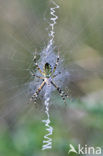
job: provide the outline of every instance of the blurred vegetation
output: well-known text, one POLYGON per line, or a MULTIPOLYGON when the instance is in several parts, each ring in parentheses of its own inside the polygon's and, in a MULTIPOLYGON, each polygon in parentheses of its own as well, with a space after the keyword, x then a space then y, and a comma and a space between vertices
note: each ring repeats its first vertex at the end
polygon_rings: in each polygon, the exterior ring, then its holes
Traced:
POLYGON ((0 3, 0 156, 64 156, 68 156, 69 145, 71 142, 77 149, 77 144, 96 146, 103 147, 103 42, 103 0, 85 0, 87 1, 79 0, 68 0, 70 1, 55 0, 61 6, 56 12, 59 18, 55 27, 55 44, 60 50, 60 57, 63 58, 63 66, 69 73, 69 77, 65 77, 65 82, 62 87, 65 91, 69 90, 70 100, 67 99, 67 106, 66 108, 56 90, 52 93, 51 98, 50 110, 51 124, 54 129, 52 138, 53 140, 53 147, 51 150, 43 151, 41 150, 43 137, 46 134, 45 127, 42 121, 45 117, 45 108, 43 105, 42 95, 38 101, 38 106, 37 110, 31 102, 28 106, 29 99, 28 94, 29 82, 33 81, 33 79, 30 75, 30 70, 33 69, 33 64, 32 60, 33 56, 33 52, 37 49, 39 59, 41 52, 48 42, 48 33, 49 29, 48 24, 50 18, 49 9, 52 5, 49 0, 41 1, 43 0, 7 0, 3 1, 1 0, 0 3))

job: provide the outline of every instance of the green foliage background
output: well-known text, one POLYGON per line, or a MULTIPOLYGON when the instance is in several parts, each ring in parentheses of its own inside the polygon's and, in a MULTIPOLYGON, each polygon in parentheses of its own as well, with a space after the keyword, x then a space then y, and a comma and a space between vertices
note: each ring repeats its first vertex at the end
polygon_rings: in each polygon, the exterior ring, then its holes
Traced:
POLYGON ((70 98, 67 101, 67 108, 63 103, 60 97, 56 91, 53 92, 51 96, 50 114, 51 120, 51 124, 54 129, 52 138, 53 140, 53 147, 51 150, 43 151, 41 150, 43 137, 46 133, 44 124, 41 122, 45 118, 45 108, 43 105, 42 97, 38 101, 38 105, 37 109, 32 103, 27 104, 29 99, 27 96, 28 90, 28 84, 32 79, 30 75, 30 71, 33 67, 32 59, 32 55, 37 47, 38 59, 42 50, 48 41, 48 33, 46 29, 48 26, 48 22, 50 18, 49 9, 52 5, 49 0, 7 0, 3 1, 1 0, 0 3, 0 156, 68 156, 69 144, 73 144, 76 149, 78 143, 83 145, 98 146, 103 147, 103 42, 103 1, 101 0, 59 0, 55 1, 61 6, 56 12, 59 18, 55 27, 55 44, 60 50, 60 57, 64 59, 63 65, 70 74, 70 76, 65 79, 65 83, 62 87, 65 91, 69 91, 70 98))

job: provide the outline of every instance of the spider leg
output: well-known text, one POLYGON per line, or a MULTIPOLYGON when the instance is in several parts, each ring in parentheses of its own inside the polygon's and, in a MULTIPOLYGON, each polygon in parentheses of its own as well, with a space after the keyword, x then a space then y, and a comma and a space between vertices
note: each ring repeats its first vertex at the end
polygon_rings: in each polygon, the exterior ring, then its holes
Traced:
POLYGON ((46 81, 43 81, 39 88, 37 90, 33 95, 31 99, 29 100, 33 100, 34 98, 34 103, 36 103, 37 98, 40 92, 46 83, 44 82, 46 81))
POLYGON ((59 76, 57 75, 62 73, 60 72, 56 74, 51 77, 54 78, 57 76, 59 76))
POLYGON ((31 75, 40 79, 45 79, 42 77, 38 76, 34 74, 31 75))
POLYGON ((58 91, 64 102, 66 103, 65 98, 66 97, 67 97, 69 96, 65 94, 64 91, 62 91, 52 80, 51 83, 58 91))
MULTIPOLYGON (((38 65, 36 61, 36 56, 35 54, 33 60, 35 63, 36 67, 42 75, 44 74, 38 65)), ((35 53, 36 53, 36 52, 35 51, 35 53)))
POLYGON ((53 70, 52 75, 54 73, 58 65, 59 61, 59 49, 58 51, 58 56, 53 70))
POLYGON ((37 63, 35 63, 36 67, 43 76, 44 74, 41 70, 37 63))

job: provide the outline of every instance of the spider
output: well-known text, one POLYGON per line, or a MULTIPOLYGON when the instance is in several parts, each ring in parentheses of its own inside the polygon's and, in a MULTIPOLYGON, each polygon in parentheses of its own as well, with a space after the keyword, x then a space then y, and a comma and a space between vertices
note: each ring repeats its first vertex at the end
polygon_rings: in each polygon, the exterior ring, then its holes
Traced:
MULTIPOLYGON (((37 100, 37 98, 40 92, 43 88, 45 85, 49 85, 48 86, 52 84, 57 90, 65 103, 65 97, 68 97, 68 95, 66 95, 64 91, 59 88, 52 79, 56 77, 58 74, 55 74, 55 72, 59 62, 59 50, 58 52, 58 56, 55 64, 53 70, 51 66, 47 61, 45 64, 43 68, 43 71, 41 70, 36 61, 36 64, 35 62, 36 67, 38 70, 42 75, 42 77, 40 76, 38 76, 32 73, 32 76, 36 77, 43 80, 42 84, 40 86, 33 95, 31 99, 29 100, 33 100, 35 104, 37 100)), ((35 57, 33 60, 35 61, 35 57)))

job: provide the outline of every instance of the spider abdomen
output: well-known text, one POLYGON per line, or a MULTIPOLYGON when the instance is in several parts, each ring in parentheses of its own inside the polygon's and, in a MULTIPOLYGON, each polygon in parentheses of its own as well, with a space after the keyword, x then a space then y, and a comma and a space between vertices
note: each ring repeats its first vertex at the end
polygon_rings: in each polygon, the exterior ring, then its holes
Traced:
POLYGON ((43 68, 45 77, 48 78, 51 76, 52 70, 51 66, 48 62, 46 63, 45 64, 43 68))

